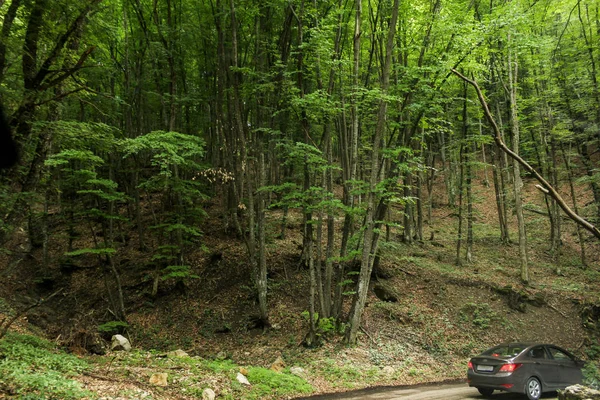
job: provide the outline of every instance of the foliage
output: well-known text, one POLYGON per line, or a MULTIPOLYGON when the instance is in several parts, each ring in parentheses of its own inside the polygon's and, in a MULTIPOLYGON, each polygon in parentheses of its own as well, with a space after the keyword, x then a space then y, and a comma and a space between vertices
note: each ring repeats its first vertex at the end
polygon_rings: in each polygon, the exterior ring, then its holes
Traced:
POLYGON ((129 323, 122 321, 109 321, 100 325, 99 325, 97 329, 101 333, 109 335, 118 334, 122 333, 129 328, 129 323))
POLYGON ((468 302, 460 309, 460 318, 465 322, 470 322, 476 327, 483 330, 491 327, 492 323, 498 320, 497 314, 492 309, 488 303, 478 303, 468 302))
MULTIPOLYGON (((345 324, 336 324, 335 318, 331 317, 327 318, 321 317, 320 318, 319 313, 314 313, 314 319, 316 323, 316 332, 317 336, 322 337, 329 337, 335 334, 340 334, 344 332, 345 328, 345 324)), ((302 318, 308 321, 309 319, 309 312, 306 310, 301 313, 302 318)))
POLYGON ((0 388, 3 392, 16 393, 22 398, 35 396, 36 399, 81 399, 92 394, 82 389, 80 384, 69 378, 81 373, 89 368, 88 364, 74 356, 55 350, 54 346, 49 342, 34 336, 12 333, 8 333, 0 342, 0 388))
POLYGON ((583 384, 590 387, 595 389, 600 390, 600 368, 597 362, 590 361, 586 363, 582 371, 584 379, 583 380, 583 384))
POLYGON ((185 279, 199 279, 200 277, 196 275, 191 272, 191 267, 187 265, 171 265, 162 270, 161 280, 174 279, 180 280, 185 279))

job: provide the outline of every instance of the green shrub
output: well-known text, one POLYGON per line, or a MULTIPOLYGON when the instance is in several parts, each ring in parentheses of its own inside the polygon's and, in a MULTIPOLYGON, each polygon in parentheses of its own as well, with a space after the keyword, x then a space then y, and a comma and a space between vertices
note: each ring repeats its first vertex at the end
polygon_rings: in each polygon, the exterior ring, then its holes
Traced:
POLYGON ((596 344, 595 344, 593 345, 592 345, 585 351, 588 358, 594 360, 596 360, 600 358, 600 345, 596 344))
POLYGON ((110 321, 99 326, 98 327, 98 331, 102 334, 110 335, 119 334, 123 333, 128 327, 129 329, 129 324, 123 321, 110 321))
POLYGON ((583 383, 587 386, 591 387, 595 389, 600 389, 600 370, 597 364, 593 362, 587 362, 585 366, 582 371, 584 376, 583 383))
POLYGON ((311 385, 307 383, 304 379, 294 375, 286 373, 276 372, 269 369, 258 367, 249 367, 247 379, 252 383, 252 392, 248 398, 262 399, 268 396, 276 396, 276 398, 282 398, 283 396, 301 393, 311 393, 313 389, 311 385))
POLYGON ((90 397, 91 393, 82 389, 80 383, 68 378, 79 374, 88 368, 87 363, 73 356, 56 350, 52 343, 33 336, 9 333, 0 342, 0 391, 17 394, 21 400, 29 398, 38 400, 51 399, 69 400, 90 397))
POLYGON ((485 303, 475 303, 471 302, 465 304, 460 311, 460 319, 465 322, 470 322, 476 327, 481 329, 485 329, 489 328, 492 321, 498 320, 498 316, 491 308, 489 304, 485 303))

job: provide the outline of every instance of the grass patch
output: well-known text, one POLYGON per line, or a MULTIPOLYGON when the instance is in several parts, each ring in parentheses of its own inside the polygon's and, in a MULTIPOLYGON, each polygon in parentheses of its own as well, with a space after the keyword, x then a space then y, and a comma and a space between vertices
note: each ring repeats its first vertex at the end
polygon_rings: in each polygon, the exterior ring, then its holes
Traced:
POLYGON ((90 368, 86 362, 74 356, 56 350, 53 344, 37 337, 9 332, 0 342, 0 392, 16 395, 21 399, 35 399, 40 400, 49 399, 80 399, 87 396, 92 396, 91 392, 83 390, 80 384, 71 378, 90 368))
POLYGON ((251 399, 263 399, 270 395, 276 398, 281 398, 284 396, 295 394, 305 394, 313 392, 313 387, 303 379, 295 375, 287 373, 279 373, 266 368, 256 367, 249 367, 247 379, 252 383, 251 392, 244 398, 251 399))
POLYGON ((379 368, 371 368, 367 369, 350 365, 339 365, 335 360, 327 359, 320 366, 322 377, 332 384, 333 387, 343 387, 349 389, 355 388, 359 383, 361 387, 378 380, 379 374, 379 368))

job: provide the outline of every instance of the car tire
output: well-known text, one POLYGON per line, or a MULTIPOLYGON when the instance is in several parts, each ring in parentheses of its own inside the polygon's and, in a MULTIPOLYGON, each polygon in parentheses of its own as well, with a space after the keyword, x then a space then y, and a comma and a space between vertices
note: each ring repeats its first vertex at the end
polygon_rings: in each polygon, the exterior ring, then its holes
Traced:
POLYGON ((537 378, 533 377, 530 377, 527 381, 525 385, 525 392, 529 400, 537 400, 541 397, 542 391, 542 387, 540 382, 537 378))
POLYGON ((494 390, 495 389, 485 388, 477 388, 477 389, 481 395, 482 395, 485 397, 491 396, 493 394, 494 390))

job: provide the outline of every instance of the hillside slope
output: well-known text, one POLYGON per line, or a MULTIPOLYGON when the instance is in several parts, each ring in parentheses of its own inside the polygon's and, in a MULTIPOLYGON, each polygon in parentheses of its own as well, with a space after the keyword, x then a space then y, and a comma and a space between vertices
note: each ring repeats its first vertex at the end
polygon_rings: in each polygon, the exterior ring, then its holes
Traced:
MULTIPOLYGON (((556 257, 547 253, 547 223, 543 216, 532 212, 527 216, 532 282, 528 287, 519 282, 518 246, 500 244, 495 226, 490 190, 482 185, 477 189, 478 215, 475 226, 474 262, 469 265, 455 266, 456 214, 449 206, 435 206, 430 223, 433 240, 409 245, 393 241, 383 245, 379 277, 375 277, 361 328, 360 345, 346 348, 334 326, 322 326, 325 345, 312 349, 302 346, 309 324, 303 313, 308 307, 308 272, 299 263, 301 238, 299 213, 292 213, 288 219, 288 234, 285 240, 275 239, 278 211, 271 212, 272 230, 269 241, 269 300, 271 329, 257 325, 257 306, 252 290, 242 241, 229 236, 222 226, 217 205, 206 204, 210 216, 203 227, 205 251, 199 248, 189 255, 196 279, 161 281, 158 296, 152 298, 151 261, 131 244, 119 261, 129 325, 125 330, 136 350, 131 354, 87 355, 93 343, 120 329, 109 322, 113 320, 107 301, 103 266, 91 258, 67 265, 60 263, 60 247, 54 249, 56 262, 42 269, 38 249, 25 258, 18 250, 27 241, 13 242, 14 253, 2 255, 0 294, 6 309, 19 310, 35 299, 60 291, 58 295, 31 311, 21 325, 32 324, 63 348, 84 358, 90 364, 74 378, 99 395, 113 397, 170 399, 197 398, 203 389, 210 386, 220 398, 287 398, 308 391, 318 393, 377 385, 401 385, 464 378, 466 359, 490 345, 505 340, 538 340, 559 344, 587 358, 599 349, 594 330, 598 322, 599 257, 598 246, 590 242, 589 265, 584 270, 579 262, 571 226, 566 224, 562 253, 556 257), (169 386, 159 388, 148 383, 151 374, 162 371, 169 373, 169 386), (272 379, 268 367, 281 356, 287 368, 283 374, 272 379), (234 381, 240 368, 255 382, 249 389, 234 381), (309 389, 288 372, 291 366, 302 366, 309 389), (191 357, 183 360, 165 357, 167 351, 183 348, 191 357), (384 301, 377 297, 383 287, 396 301, 384 301)), ((15 387, 5 384, 0 390, 7 398, 16 395, 15 387)), ((535 191, 528 191, 530 204, 541 203, 535 191)), ((439 193, 435 204, 445 203, 439 193)))

